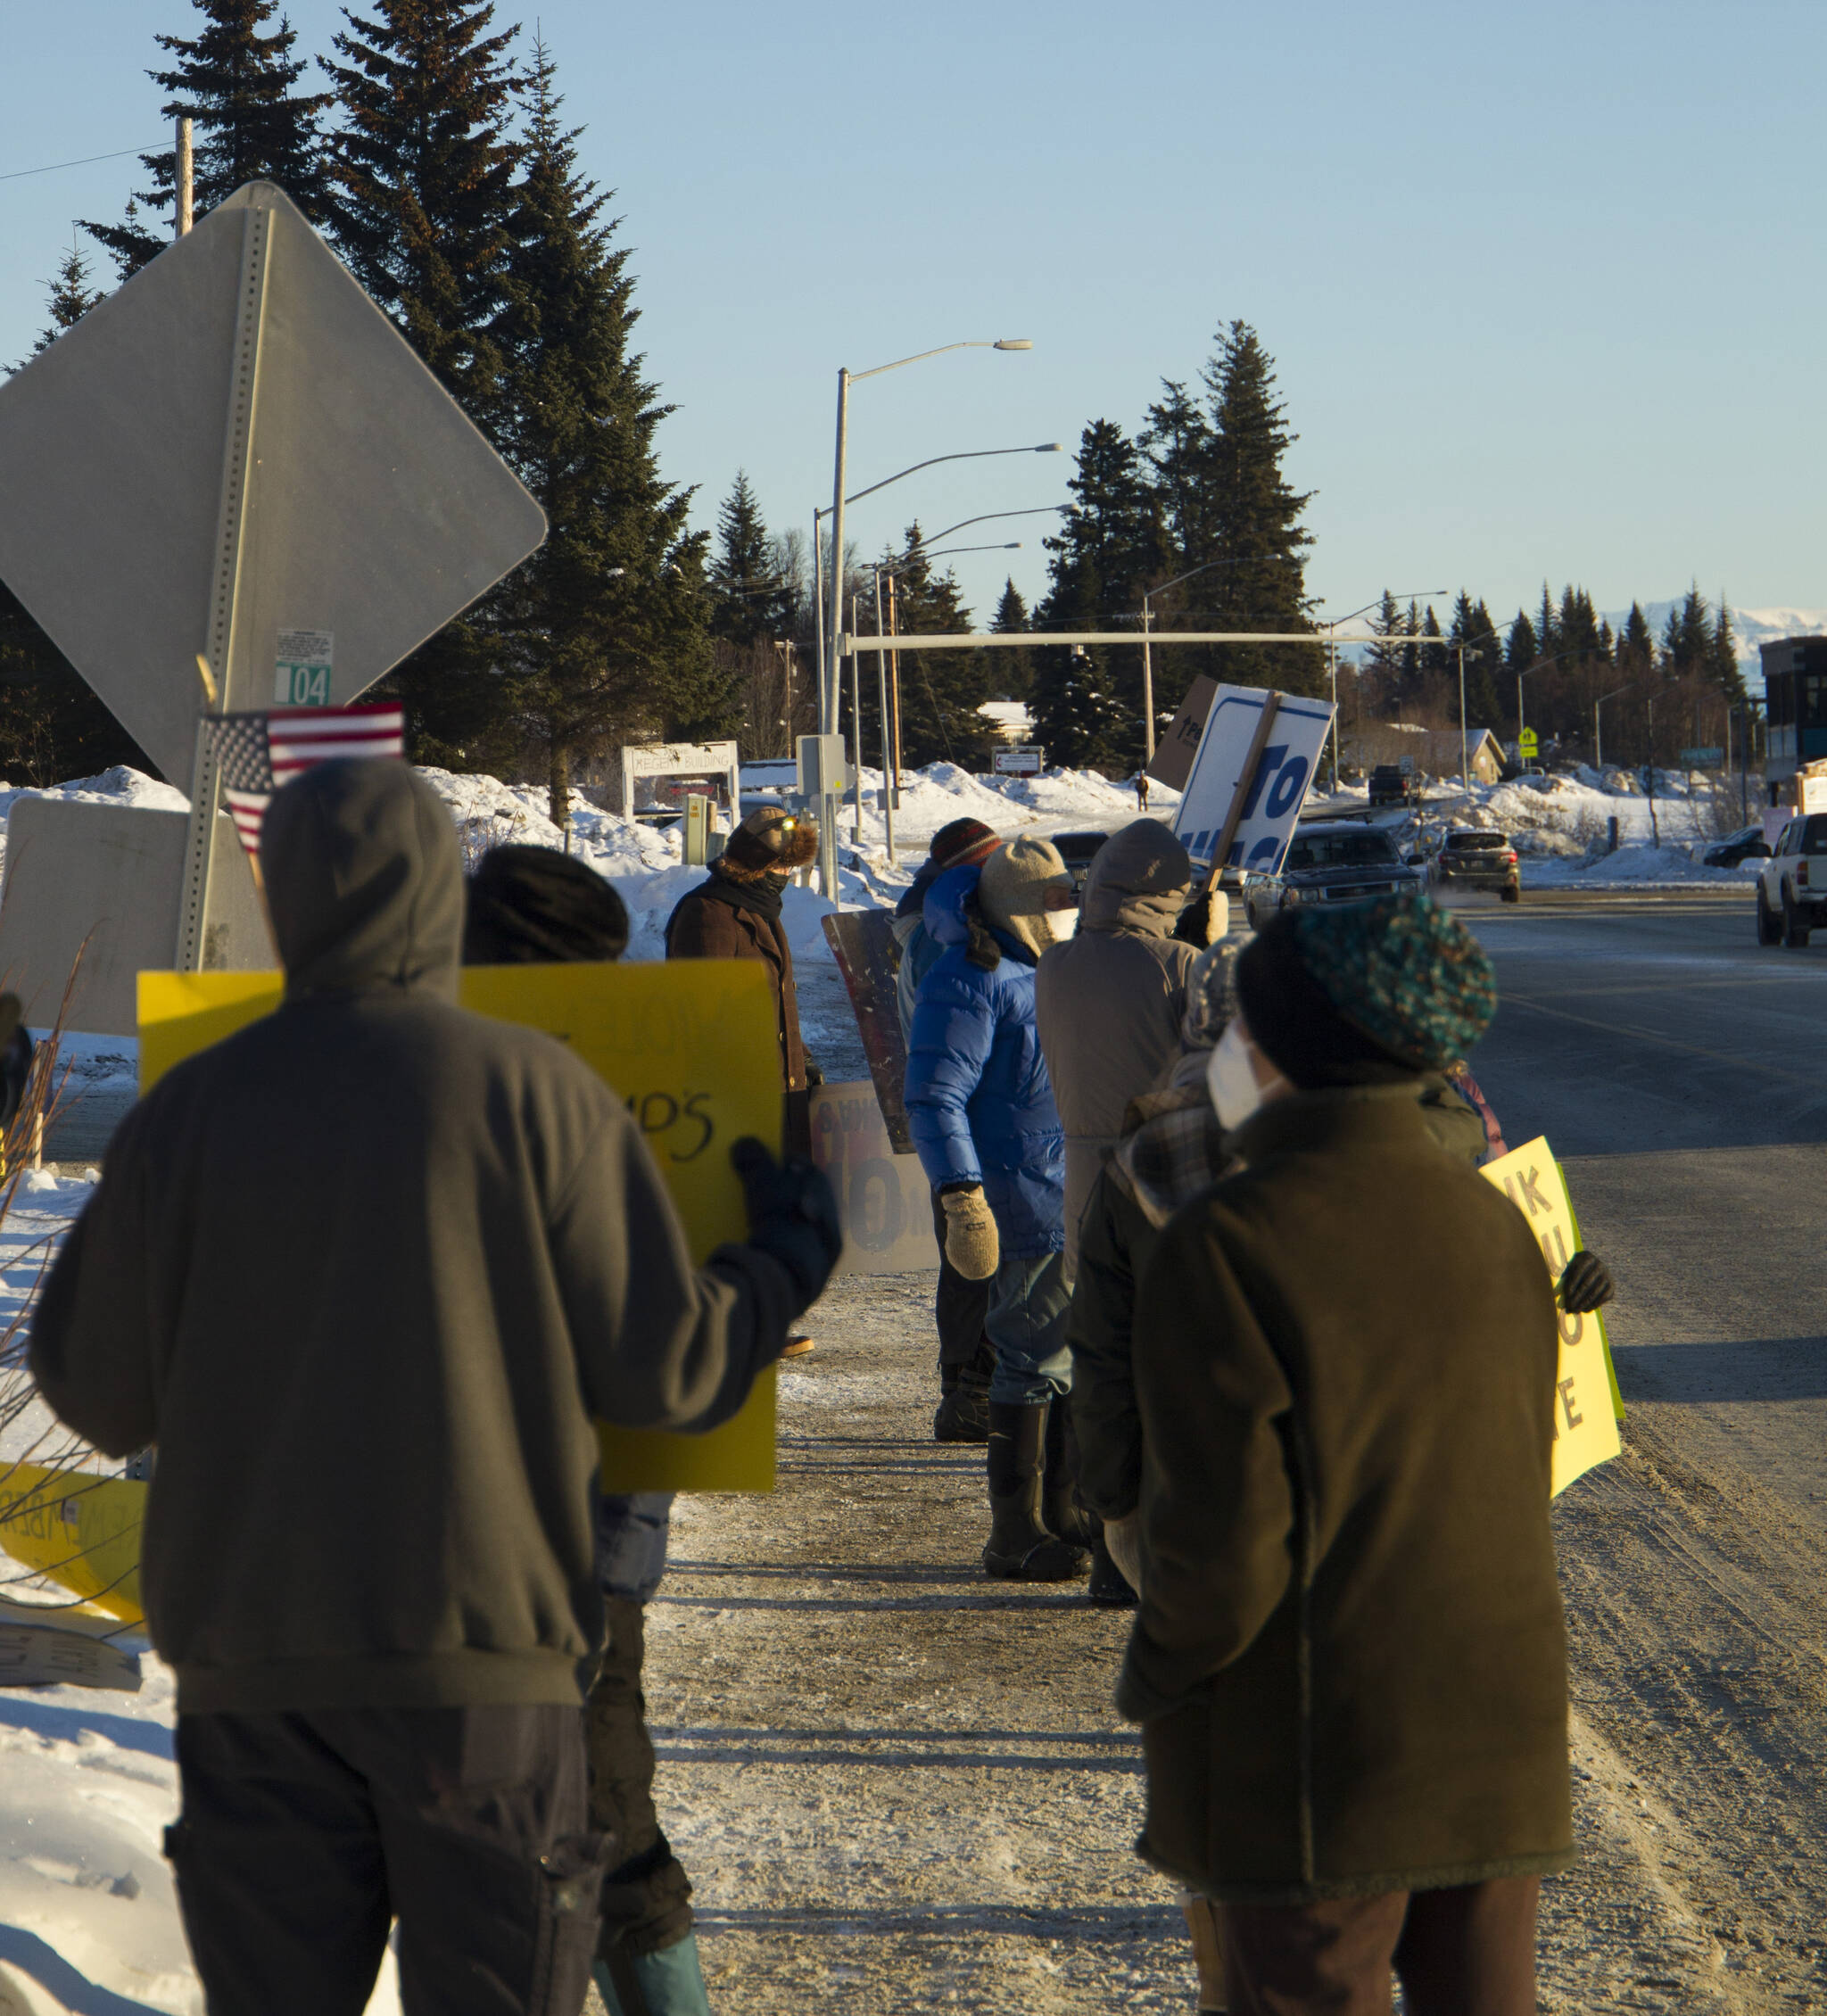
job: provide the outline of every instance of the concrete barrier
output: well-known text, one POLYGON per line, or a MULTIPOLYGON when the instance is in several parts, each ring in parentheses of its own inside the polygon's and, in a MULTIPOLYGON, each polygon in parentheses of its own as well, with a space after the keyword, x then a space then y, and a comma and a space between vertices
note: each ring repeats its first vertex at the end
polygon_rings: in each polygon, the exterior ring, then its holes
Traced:
MULTIPOLYGON (((8 814, 4 885, 0 894, 0 984, 20 994, 29 1023, 40 1028, 53 1021, 79 953, 82 960, 67 1026, 82 1031, 132 1037, 136 1033, 136 974, 142 970, 170 970, 176 947, 188 817, 182 812, 21 796, 8 814)), ((222 894, 214 913, 203 964, 213 970, 270 970, 277 964, 251 868, 227 815, 217 820, 212 880, 222 894)))

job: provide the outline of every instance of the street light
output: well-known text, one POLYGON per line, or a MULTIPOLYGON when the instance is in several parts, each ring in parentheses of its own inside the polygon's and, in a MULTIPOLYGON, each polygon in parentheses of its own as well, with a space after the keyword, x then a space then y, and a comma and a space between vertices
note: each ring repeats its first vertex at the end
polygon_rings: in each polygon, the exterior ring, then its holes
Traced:
MULTIPOLYGON (((1354 610, 1327 622, 1328 638, 1327 642, 1331 702, 1333 713, 1330 739, 1332 747, 1332 789, 1335 796, 1338 789, 1338 749, 1336 662, 1336 630, 1343 624, 1381 606, 1385 596, 1380 595, 1354 610)), ((1411 591, 1387 597, 1392 603, 1443 598, 1450 591, 1443 590, 1430 591, 1411 591)))
POLYGON ((957 523, 918 541, 910 552, 922 551, 933 541, 943 539, 971 525, 993 520, 1022 516, 1055 514, 1070 508, 1067 505, 1052 506, 979 515, 957 523))
POLYGON ((1600 697, 1594 701, 1595 731, 1595 770, 1602 771, 1602 723, 1601 709, 1606 701, 1633 690, 1630 685, 1600 697))

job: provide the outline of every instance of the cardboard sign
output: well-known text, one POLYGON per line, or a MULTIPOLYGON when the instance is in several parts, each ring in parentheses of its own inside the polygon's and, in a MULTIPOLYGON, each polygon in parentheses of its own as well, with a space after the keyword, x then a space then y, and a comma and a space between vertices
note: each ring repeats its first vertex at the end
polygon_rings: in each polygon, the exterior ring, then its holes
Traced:
POLYGON ((1236 796, 1243 791, 1242 813, 1225 861, 1217 866, 1236 866, 1254 872, 1275 873, 1292 834, 1333 718, 1329 703, 1280 694, 1270 733, 1250 780, 1243 776, 1267 697, 1265 690, 1222 685, 1217 688, 1172 828, 1195 863, 1209 868, 1236 796))
MULTIPOLYGON (((1560 1350, 1557 1372, 1551 1490, 1556 1495, 1589 1469, 1619 1454, 1621 1446, 1617 1430, 1624 1410, 1600 1313, 1582 1316, 1559 1313, 1560 1350)), ((1482 1167, 1481 1173, 1509 1197, 1528 1219, 1552 1279, 1557 1281, 1582 1243, 1562 1171, 1542 1136, 1482 1167)))
MULTIPOLYGON (((729 1161, 729 1145, 748 1134, 781 1149, 781 1092, 774 1011, 766 973, 757 963, 731 960, 620 964, 589 963, 466 968, 461 974, 461 1003, 475 1012, 545 1030, 569 1046, 617 1092, 640 1126, 683 1219, 694 1262, 702 1263, 717 1244, 747 1237, 742 1189, 729 1161)), ((610 1490, 766 1491, 774 1484, 774 1378, 770 1369, 734 1419, 702 1435, 632 1430, 599 1423, 604 1487, 610 1490)), ((281 981, 275 974, 145 972, 139 976, 141 1090, 146 1091, 174 1064, 272 1011, 279 1004, 281 981)))
POLYGON ((937 1271, 940 1256, 932 1227, 930 1186, 917 1156, 895 1153, 872 1081, 826 1084, 812 1092, 812 1159, 829 1177, 838 1198, 845 1240, 839 1273, 873 1274, 937 1271))
POLYGON ((1218 690, 1218 682, 1203 673, 1195 676, 1170 725, 1160 740, 1145 774, 1176 790, 1183 789, 1191 771, 1203 728, 1218 690))

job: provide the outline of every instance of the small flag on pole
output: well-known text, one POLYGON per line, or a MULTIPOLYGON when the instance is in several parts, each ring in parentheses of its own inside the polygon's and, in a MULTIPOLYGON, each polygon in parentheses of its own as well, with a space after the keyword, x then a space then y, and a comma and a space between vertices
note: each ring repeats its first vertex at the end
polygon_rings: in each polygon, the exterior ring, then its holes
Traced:
POLYGON ((383 703, 335 709, 289 709, 219 715, 212 723, 226 805, 246 851, 257 856, 265 810, 274 792, 318 763, 334 759, 362 757, 402 758, 404 754, 404 709, 398 704, 383 703))

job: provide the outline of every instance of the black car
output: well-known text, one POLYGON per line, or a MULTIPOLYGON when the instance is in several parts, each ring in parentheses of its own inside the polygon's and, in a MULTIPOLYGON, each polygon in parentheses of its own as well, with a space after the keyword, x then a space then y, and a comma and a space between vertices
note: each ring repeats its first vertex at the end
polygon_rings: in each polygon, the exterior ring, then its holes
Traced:
POLYGON ((1754 825, 1739 830, 1707 851, 1703 856, 1704 865, 1728 868, 1739 866, 1748 858, 1769 858, 1773 851, 1765 836, 1761 826, 1754 825))
POLYGON ((1250 878, 1244 900, 1249 921, 1254 929, 1276 911, 1299 905, 1350 903, 1420 885, 1422 875, 1401 861, 1392 836, 1385 830, 1357 823, 1302 826, 1294 833, 1277 874, 1250 878))
POLYGON ((1073 830, 1054 833, 1047 836, 1072 874, 1075 889, 1082 894, 1088 869, 1093 860, 1110 836, 1104 830, 1073 830))

